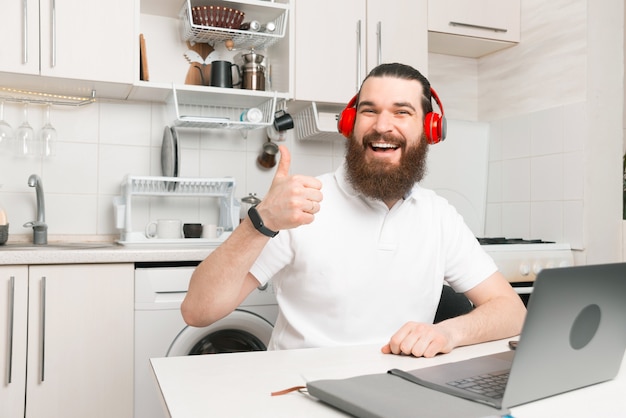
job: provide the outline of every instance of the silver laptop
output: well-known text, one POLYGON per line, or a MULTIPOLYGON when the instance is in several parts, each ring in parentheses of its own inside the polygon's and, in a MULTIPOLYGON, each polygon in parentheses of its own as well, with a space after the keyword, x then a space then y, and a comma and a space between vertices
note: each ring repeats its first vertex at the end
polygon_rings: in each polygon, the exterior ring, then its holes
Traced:
POLYGON ((612 379, 617 375, 626 349, 626 263, 543 269, 537 277, 528 306, 528 312, 516 350, 420 369, 405 371, 394 369, 388 372, 426 387, 498 408, 515 406, 612 379), (498 381, 503 386, 503 390, 497 390, 498 381))

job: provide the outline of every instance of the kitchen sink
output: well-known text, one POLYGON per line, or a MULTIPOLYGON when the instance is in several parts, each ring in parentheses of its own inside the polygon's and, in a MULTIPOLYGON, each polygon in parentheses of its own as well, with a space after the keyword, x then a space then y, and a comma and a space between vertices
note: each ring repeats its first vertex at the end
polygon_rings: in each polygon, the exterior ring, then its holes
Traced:
POLYGON ((88 242, 54 242, 46 245, 37 245, 30 243, 8 243, 0 246, 0 251, 39 251, 70 250, 82 250, 104 248, 112 247, 116 244, 103 242, 102 243, 88 242))

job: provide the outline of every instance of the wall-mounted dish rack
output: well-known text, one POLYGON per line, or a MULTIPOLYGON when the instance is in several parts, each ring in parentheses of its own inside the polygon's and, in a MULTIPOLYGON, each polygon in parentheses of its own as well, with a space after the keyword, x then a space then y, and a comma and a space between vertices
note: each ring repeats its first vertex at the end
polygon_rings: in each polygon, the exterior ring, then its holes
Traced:
POLYGON ((0 101, 5 101, 36 104, 65 105, 63 106, 81 106, 95 102, 95 90, 92 90, 89 97, 74 96, 22 90, 5 87, 0 87, 0 101))
POLYGON ((195 178, 152 176, 135 176, 127 175, 121 185, 121 195, 114 198, 114 210, 116 227, 121 230, 119 243, 124 245, 131 244, 161 244, 180 243, 189 244, 218 243, 224 240, 239 222, 239 211, 235 206, 235 200, 234 196, 236 184, 234 178, 195 178), (193 239, 168 240, 150 239, 145 236, 144 231, 134 231, 132 223, 132 196, 196 197, 211 197, 219 199, 220 212, 218 225, 226 232, 216 239, 193 239))
POLYGON ((322 105, 318 106, 315 102, 310 102, 307 106, 293 114, 295 131, 295 138, 299 140, 331 140, 342 139, 343 137, 337 130, 337 118, 343 108, 331 105, 327 106, 322 105))
POLYGON ((277 95, 269 98, 265 95, 251 95, 249 90, 230 89, 215 87, 203 87, 203 91, 184 90, 178 91, 174 85, 167 105, 172 112, 172 126, 181 127, 212 128, 249 130, 267 127, 272 124, 277 105, 277 95), (255 107, 262 111, 263 119, 259 122, 250 122, 242 120, 242 115, 251 107, 255 107), (212 103, 221 103, 218 105, 207 104, 206 95, 207 91, 211 93, 213 99, 212 103), (246 107, 241 103, 246 102, 246 107))
POLYGON ((234 43, 234 48, 263 50, 271 46, 284 37, 287 24, 289 5, 271 2, 249 1, 210 1, 213 6, 228 7, 240 10, 245 13, 245 21, 256 20, 263 24, 270 22, 274 23, 276 28, 274 32, 270 33, 207 26, 194 24, 192 17, 191 7, 197 4, 191 0, 184 0, 179 15, 182 22, 181 28, 183 40, 193 43, 207 43, 213 45, 217 42, 223 42, 231 39, 234 43))

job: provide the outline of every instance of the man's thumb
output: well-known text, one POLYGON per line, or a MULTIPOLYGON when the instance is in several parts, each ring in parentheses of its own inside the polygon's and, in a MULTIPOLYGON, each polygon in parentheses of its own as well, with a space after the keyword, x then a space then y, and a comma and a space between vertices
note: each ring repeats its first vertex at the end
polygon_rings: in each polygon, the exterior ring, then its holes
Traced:
POLYGON ((291 157, 288 148, 283 145, 279 146, 280 155, 280 159, 278 163, 276 172, 274 177, 286 177, 289 173, 291 157))

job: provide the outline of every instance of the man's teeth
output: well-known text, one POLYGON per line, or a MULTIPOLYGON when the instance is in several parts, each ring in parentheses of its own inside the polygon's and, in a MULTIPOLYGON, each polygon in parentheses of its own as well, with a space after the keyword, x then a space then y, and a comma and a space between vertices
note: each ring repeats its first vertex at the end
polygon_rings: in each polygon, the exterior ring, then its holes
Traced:
POLYGON ((393 149, 397 148, 397 145, 390 144, 386 143, 373 143, 371 144, 373 148, 380 148, 389 149, 393 149))

